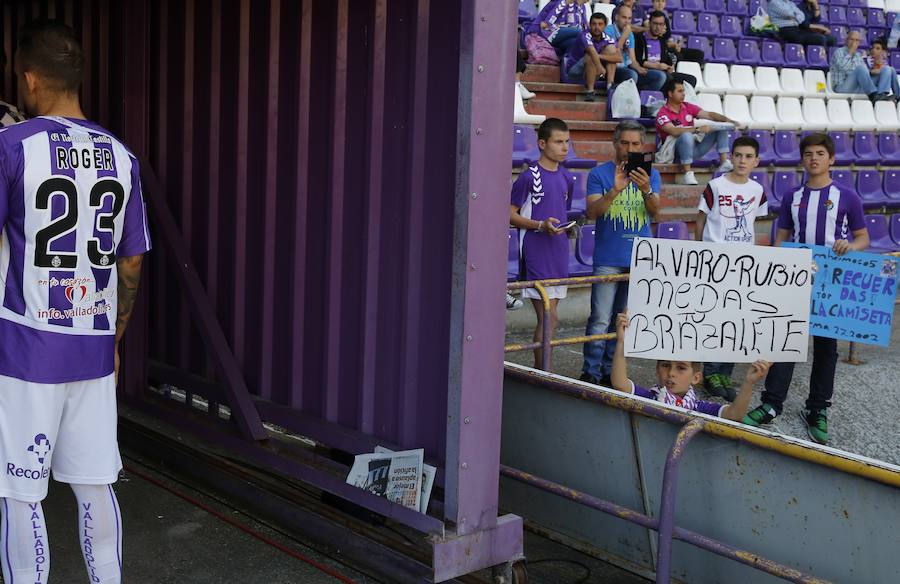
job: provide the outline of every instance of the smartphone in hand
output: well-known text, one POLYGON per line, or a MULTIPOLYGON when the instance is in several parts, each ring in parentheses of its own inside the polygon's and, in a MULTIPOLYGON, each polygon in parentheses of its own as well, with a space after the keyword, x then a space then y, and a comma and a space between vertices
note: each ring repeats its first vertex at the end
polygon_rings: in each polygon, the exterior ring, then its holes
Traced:
POLYGON ((649 152, 633 152, 628 154, 628 160, 624 169, 626 175, 639 168, 643 168, 649 177, 651 173, 653 157, 653 153, 649 152))

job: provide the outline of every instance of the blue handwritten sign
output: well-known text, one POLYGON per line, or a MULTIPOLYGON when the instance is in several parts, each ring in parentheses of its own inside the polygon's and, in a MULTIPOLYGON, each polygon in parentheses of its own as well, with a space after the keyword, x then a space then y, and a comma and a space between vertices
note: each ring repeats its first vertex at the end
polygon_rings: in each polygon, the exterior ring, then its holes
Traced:
POLYGON ((810 249, 817 268, 813 283, 811 299, 810 334, 874 345, 887 346, 890 342, 898 273, 898 258, 863 252, 849 252, 842 256, 835 255, 831 248, 825 246, 790 243, 784 243, 784 247, 797 247, 810 249))

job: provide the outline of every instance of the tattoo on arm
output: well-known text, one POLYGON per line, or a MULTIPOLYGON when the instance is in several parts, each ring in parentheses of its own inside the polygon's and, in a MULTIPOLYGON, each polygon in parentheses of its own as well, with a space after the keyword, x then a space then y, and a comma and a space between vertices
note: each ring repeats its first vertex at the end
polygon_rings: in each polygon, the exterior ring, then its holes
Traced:
POLYGON ((117 264, 118 279, 117 292, 117 317, 115 338, 116 342, 120 341, 124 333, 131 315, 138 290, 141 273, 142 255, 118 259, 117 264))

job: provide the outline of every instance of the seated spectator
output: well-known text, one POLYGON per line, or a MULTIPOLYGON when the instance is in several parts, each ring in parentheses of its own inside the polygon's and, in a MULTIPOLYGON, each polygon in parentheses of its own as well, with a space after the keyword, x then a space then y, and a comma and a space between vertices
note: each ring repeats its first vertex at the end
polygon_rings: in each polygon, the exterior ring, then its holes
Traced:
MULTIPOLYGON (((662 12, 665 19, 665 31, 664 35, 666 45, 674 54, 676 58, 672 64, 674 68, 676 60, 697 62, 702 65, 705 61, 705 56, 702 51, 695 49, 684 47, 684 40, 680 37, 672 37, 671 32, 671 23, 668 12, 666 10, 666 0, 652 0, 652 9, 645 19, 645 24, 649 30, 651 14, 654 12, 662 12)), ((692 86, 696 87, 696 80, 691 82, 692 86)))
POLYGON ((632 10, 631 25, 631 30, 635 33, 646 32, 648 28, 645 23, 646 17, 646 10, 634 0, 621 0, 613 11, 611 16, 615 22, 617 12, 621 6, 628 6, 632 10))
POLYGON ((900 17, 896 17, 888 35, 887 44, 888 48, 900 48, 900 17))
POLYGON ((828 42, 825 35, 810 29, 803 11, 790 0, 770 0, 767 7, 770 20, 777 29, 779 37, 788 42, 801 44, 805 46, 812 45, 826 46, 828 42))
POLYGON ((603 14, 596 13, 591 16, 589 24, 589 31, 582 34, 569 50, 567 62, 571 63, 567 73, 570 78, 583 80, 585 84, 585 101, 592 101, 596 100, 595 85, 598 75, 612 81, 615 77, 617 63, 622 62, 622 56, 617 49, 612 39, 606 35, 603 23, 603 14))
POLYGON ((698 399, 693 387, 702 380, 702 364, 697 362, 660 360, 656 362, 657 386, 648 389, 635 385, 628 377, 627 359, 624 355, 625 331, 629 324, 627 310, 617 315, 616 324, 617 341, 613 362, 611 378, 613 389, 713 416, 739 421, 748 413, 754 385, 765 377, 771 365, 768 361, 759 360, 751 364, 737 396, 731 404, 723 405, 698 399))
POLYGON ((695 76, 674 72, 677 56, 667 46, 667 36, 666 21, 664 13, 655 10, 651 15, 649 22, 649 31, 645 33, 639 33, 635 35, 635 53, 637 60, 649 71, 661 71, 666 77, 663 83, 669 78, 677 78, 696 87, 697 81, 695 76))
POLYGON ((836 39, 830 32, 829 28, 821 23, 821 12, 818 0, 802 0, 798 6, 804 14, 804 21, 800 26, 801 29, 806 29, 824 36, 826 41, 827 46, 834 46, 837 44, 836 39))
MULTIPOLYGON (((0 100, 0 128, 9 126, 20 122, 25 121, 25 117, 15 106, 4 101, 0 100)), ((4 51, 0 48, 0 71, 6 70, 5 69, 7 62, 6 56, 4 51)))
POLYGON ((870 76, 878 89, 881 90, 882 78, 889 78, 892 97, 896 100, 900 100, 900 84, 898 84, 898 75, 895 69, 887 64, 888 58, 888 51, 885 39, 876 39, 872 43, 869 56, 865 58, 866 63, 869 68, 870 76))
POLYGON ((693 104, 685 102, 684 84, 681 80, 673 79, 668 81, 663 90, 667 102, 657 113, 656 126, 659 140, 662 144, 657 155, 657 163, 670 163, 672 154, 677 154, 683 174, 678 183, 688 185, 697 185, 698 183, 691 166, 695 158, 703 156, 715 145, 719 154, 720 162, 717 172, 725 173, 732 170, 733 166, 728 158, 729 148, 729 129, 717 128, 711 125, 695 126, 695 120, 700 119, 733 124, 735 130, 741 128, 739 123, 715 112, 708 112, 693 104))
POLYGON ((859 51, 860 35, 859 31, 851 30, 847 36, 846 45, 835 50, 831 58, 830 67, 832 90, 841 93, 862 93, 868 95, 872 101, 888 100, 892 82, 896 82, 896 74, 892 68, 884 66, 878 68, 877 73, 871 72, 864 59, 861 51, 859 51))
POLYGON ((526 31, 527 34, 535 33, 544 37, 557 51, 558 55, 563 55, 587 28, 587 24, 583 6, 588 0, 551 0, 540 12, 536 18, 530 23, 526 31))
POLYGON ((606 30, 607 35, 616 42, 616 46, 622 55, 622 63, 617 66, 614 82, 619 83, 632 78, 640 89, 658 90, 665 82, 665 73, 658 70, 648 70, 637 61, 634 49, 635 45, 635 37, 631 30, 631 8, 626 5, 620 5, 613 20, 613 24, 609 25, 606 30))

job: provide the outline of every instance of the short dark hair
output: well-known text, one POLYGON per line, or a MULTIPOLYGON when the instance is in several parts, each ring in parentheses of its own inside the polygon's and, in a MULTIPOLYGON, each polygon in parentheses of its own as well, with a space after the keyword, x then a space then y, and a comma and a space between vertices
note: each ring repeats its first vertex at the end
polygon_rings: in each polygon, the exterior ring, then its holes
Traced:
POLYGON ((562 120, 558 118, 547 118, 539 127, 537 131, 538 140, 549 140, 554 131, 568 132, 569 129, 566 123, 562 120))
POLYGON ((607 17, 604 13, 600 12, 594 12, 590 17, 589 22, 594 20, 595 19, 599 19, 608 22, 608 18, 607 17))
POLYGON ((825 133, 820 132, 816 132, 808 135, 801 140, 800 145, 801 157, 806 149, 813 146, 823 146, 826 150, 831 158, 835 156, 835 148, 833 140, 825 133))
POLYGON ((46 20, 37 20, 27 25, 20 31, 17 53, 17 59, 22 71, 34 71, 50 82, 53 88, 62 91, 77 91, 82 79, 84 58, 81 46, 72 28, 58 21, 46 20))
POLYGON ((678 85, 684 85, 684 82, 682 80, 675 78, 671 78, 665 83, 661 89, 662 92, 667 99, 672 91, 674 91, 678 85))
POLYGON ((871 44, 872 46, 877 45, 875 44, 880 45, 883 50, 888 50, 887 41, 884 37, 880 37, 874 40, 873 40, 871 44))
POLYGON ((736 139, 732 145, 731 150, 732 155, 735 152, 736 148, 744 146, 753 148, 758 157, 759 151, 759 144, 757 140, 751 137, 747 136, 741 136, 736 139))
POLYGON ((658 17, 667 18, 665 13, 663 11, 655 10, 650 12, 648 16, 649 19, 658 18, 658 17))

